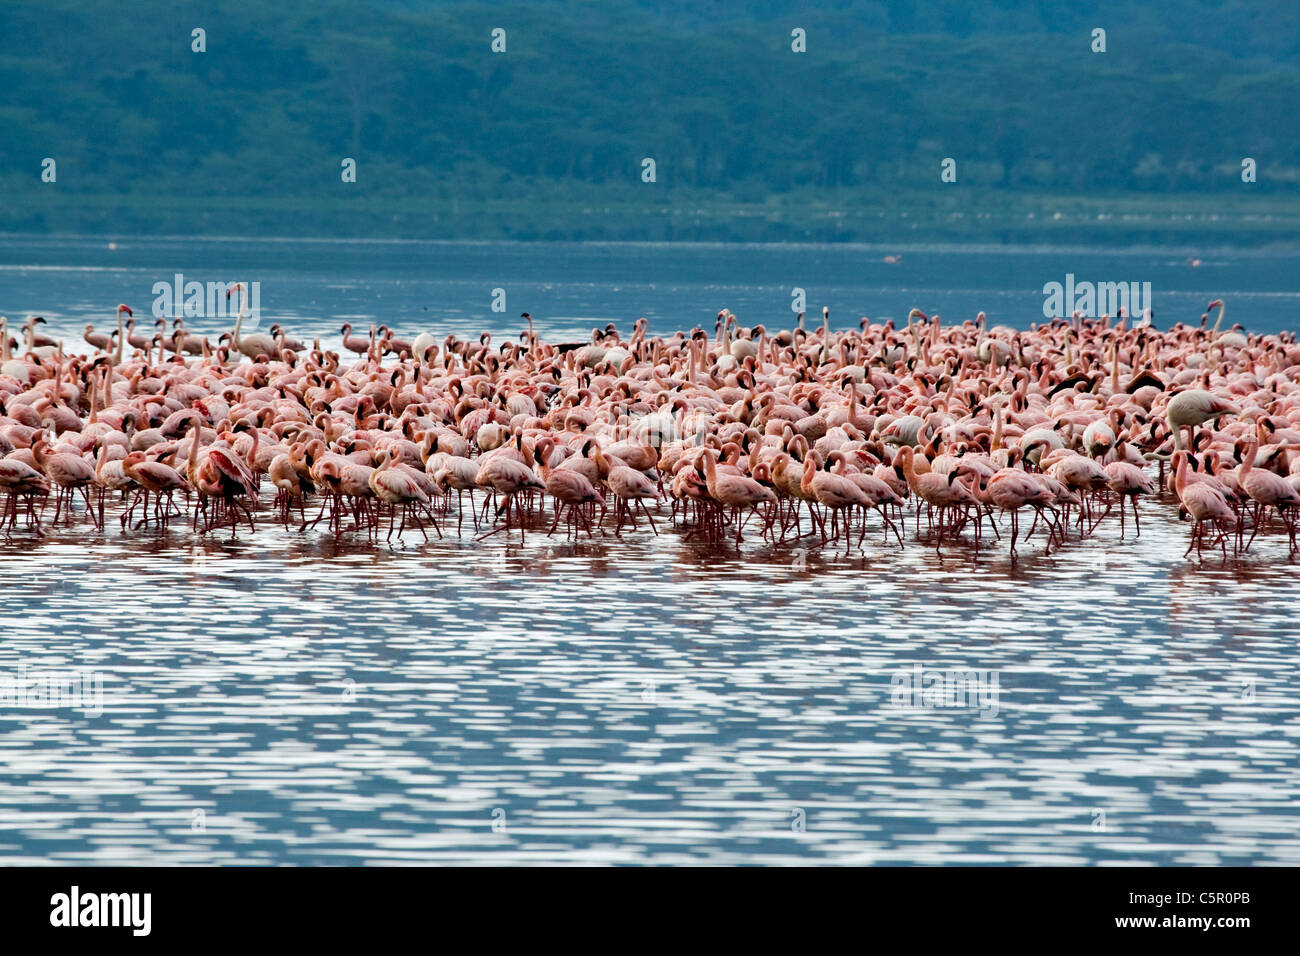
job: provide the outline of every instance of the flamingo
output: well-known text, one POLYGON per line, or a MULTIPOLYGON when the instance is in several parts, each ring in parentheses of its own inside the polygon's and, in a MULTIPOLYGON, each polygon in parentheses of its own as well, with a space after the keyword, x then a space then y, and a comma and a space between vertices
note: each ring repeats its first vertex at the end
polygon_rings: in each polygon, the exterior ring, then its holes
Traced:
POLYGON ((264 333, 251 333, 241 337, 241 330, 246 310, 248 295, 247 286, 242 282, 237 282, 233 288, 227 289, 226 296, 229 301, 233 292, 239 293, 237 317, 230 333, 232 346, 239 352, 253 360, 263 357, 276 359, 279 355, 279 349, 274 337, 264 333))
POLYGON ((1166 407, 1166 419, 1174 438, 1175 450, 1183 450, 1184 446, 1181 439, 1181 430, 1186 427, 1189 431, 1207 421, 1229 414, 1237 415, 1241 413, 1239 407, 1227 399, 1202 389, 1189 389, 1179 393, 1171 398, 1166 407))
POLYGON ((1110 514, 1118 496, 1122 538, 1131 501, 1140 537, 1139 498, 1156 487, 1143 465, 1183 450, 1170 479, 1185 512, 1202 511, 1190 546, 1202 549, 1210 526, 1235 527, 1242 547, 1245 507, 1255 508, 1252 538, 1269 533, 1268 509, 1276 507, 1291 534, 1296 510, 1272 476, 1294 491, 1300 482, 1300 350, 1290 333, 1250 335, 1227 322, 1217 299, 1200 327, 1179 323, 1166 330, 1074 316, 1020 331, 989 326, 986 314, 956 325, 911 309, 906 330, 864 318, 851 330, 831 331, 827 306, 815 334, 744 326, 726 307, 717 311, 716 341, 702 328, 649 339, 644 319, 624 338, 613 323, 594 329, 588 342, 548 344, 534 322, 518 341, 494 347, 491 338, 400 341, 383 325, 367 337, 345 334, 345 348, 363 357, 352 364, 273 325, 271 337, 244 336, 249 290, 241 283, 233 326, 214 349, 177 320, 142 338, 126 305, 118 306, 119 336, 91 332, 88 344, 109 353, 96 358, 64 354, 39 316, 24 323, 18 352, 0 316, 0 461, 5 462, 5 528, 12 533, 25 501, 30 527, 41 533, 34 512, 52 488, 59 500, 55 519, 83 517, 71 502, 91 465, 98 502, 88 519, 101 526, 109 490, 123 491, 124 520, 143 502, 163 517, 162 496, 124 471, 124 461, 147 481, 153 463, 181 473, 194 492, 194 531, 254 520, 260 477, 270 477, 284 522, 295 505, 304 530, 326 519, 337 536, 346 510, 377 536, 380 508, 390 508, 389 530, 455 506, 460 530, 465 490, 478 529, 477 487, 489 490, 508 529, 548 494, 570 535, 606 522, 605 495, 616 501, 615 535, 641 510, 659 533, 650 501, 669 494, 674 524, 693 524, 685 535, 738 536, 756 512, 765 536, 820 532, 823 544, 860 520, 864 543, 870 506, 884 517, 884 542, 905 509, 928 510, 940 544, 972 521, 977 546, 984 521, 1012 524, 1012 552, 1045 521, 1049 547, 1066 536, 1061 518, 1078 506, 1080 534, 1092 533, 1110 514), (53 456, 69 456, 81 477, 62 483, 46 471, 53 456), (1234 525, 1217 525, 1216 494, 1239 514, 1234 525), (1034 526, 1023 536, 1017 512, 1034 507, 1034 526), (1246 469, 1231 466, 1252 443, 1259 446, 1246 469), (305 519, 306 500, 322 498, 315 522, 305 519))
POLYGON ((273 323, 268 330, 275 341, 279 350, 287 350, 295 352, 302 352, 307 350, 307 346, 303 342, 287 333, 281 324, 273 323))
POLYGON ((987 495, 990 502, 1005 514, 1009 513, 1011 517, 1012 532, 1009 552, 1014 556, 1016 552, 1016 541, 1019 534, 1018 514, 1021 508, 1029 506, 1040 512, 1044 508, 1052 508, 1056 498, 1033 477, 1018 469, 1008 467, 998 471, 987 481, 987 495))
POLYGON ((372 346, 372 338, 351 335, 353 327, 350 323, 344 323, 341 330, 343 346, 348 350, 363 355, 369 354, 372 346))
POLYGON ((1249 548, 1268 508, 1274 509, 1287 529, 1292 551, 1296 550, 1296 523, 1293 510, 1300 506, 1300 494, 1285 478, 1255 466, 1259 445, 1257 440, 1238 443, 1237 451, 1244 447, 1244 453, 1237 474, 1240 486, 1255 504, 1252 539, 1246 544, 1249 548))
MULTIPOLYGON (((742 475, 720 472, 712 454, 704 453, 703 458, 708 494, 722 506, 731 508, 736 521, 735 542, 741 542, 743 522, 739 518, 743 509, 756 509, 761 505, 775 504, 776 499, 774 493, 753 479, 742 475)), ((620 471, 640 479, 640 497, 653 498, 658 497, 653 485, 639 473, 624 466, 620 471)))
POLYGON ((541 472, 546 493, 557 501, 555 519, 548 533, 554 533, 562 513, 567 512, 568 526, 576 538, 579 520, 591 538, 591 524, 582 508, 602 499, 590 480, 577 470, 548 466, 539 449, 533 452, 541 472))
MULTIPOLYGON (((124 310, 129 317, 127 324, 127 341, 133 348, 143 351, 147 351, 152 348, 154 341, 153 336, 135 331, 135 323, 132 312, 124 305, 118 305, 119 321, 121 314, 124 310)), ((120 365, 120 354, 117 361, 120 365)))
POLYGON ((640 472, 633 469, 620 459, 608 456, 596 445, 596 462, 600 469, 606 473, 605 484, 617 499, 615 535, 621 534, 621 528, 625 512, 635 528, 634 508, 639 507, 647 518, 654 533, 658 533, 651 514, 644 504, 645 500, 658 500, 659 494, 655 483, 640 472))
POLYGON ((412 343, 411 354, 413 359, 421 366, 428 366, 437 354, 438 346, 436 339, 429 332, 420 332, 412 343))
POLYGON ((1175 455, 1175 491, 1184 509, 1194 520, 1192 538, 1185 555, 1195 546, 1199 557, 1203 543, 1203 523, 1207 521, 1223 526, 1236 526, 1237 517, 1221 493, 1204 482, 1188 482, 1187 475, 1189 452, 1180 449, 1175 455))
POLYGON ((193 490, 187 479, 174 469, 158 461, 148 461, 144 452, 129 453, 121 462, 122 472, 129 477, 138 489, 136 496, 123 514, 123 525, 127 523, 139 499, 143 496, 146 515, 142 522, 147 524, 148 494, 154 494, 154 513, 160 524, 165 526, 171 511, 174 493, 178 491, 187 494, 193 490))
POLYGON ((97 350, 108 352, 112 344, 114 337, 114 333, 109 333, 95 332, 93 324, 85 324, 83 335, 83 340, 97 350))
MULTIPOLYGON (((870 507, 870 499, 858 485, 843 475, 819 468, 815 455, 805 460, 803 485, 808 489, 820 505, 830 511, 832 518, 832 528, 838 533, 838 518, 841 512, 855 506, 870 507)), ((842 455, 837 451, 826 462, 827 470, 835 460, 842 461, 842 455)), ((823 546, 829 540, 823 520, 821 524, 823 546)), ((846 554, 852 536, 846 522, 846 554)))
MULTIPOLYGON (((544 489, 544 485, 528 466, 513 458, 498 455, 480 465, 475 481, 479 488, 490 488, 504 497, 503 503, 497 510, 497 515, 505 513, 505 525, 482 536, 487 537, 500 531, 509 529, 516 496, 522 492, 544 489)), ((524 536, 524 520, 520 518, 521 541, 524 536)))
POLYGON ((480 464, 466 457, 444 453, 440 453, 441 458, 430 457, 426 463, 426 471, 445 495, 454 490, 457 494, 458 533, 461 529, 462 495, 467 492, 470 497, 471 513, 475 518, 477 528, 477 513, 473 498, 473 491, 479 486, 477 482, 480 464))
POLYGON ((1125 500, 1131 501, 1136 531, 1136 536, 1140 538, 1140 521, 1137 500, 1139 495, 1153 495, 1156 491, 1155 482, 1143 469, 1127 461, 1115 461, 1104 466, 1108 488, 1119 498, 1121 519, 1121 538, 1124 534, 1124 518, 1125 500))
POLYGON ((299 507, 300 516, 304 521, 303 505, 306 495, 305 484, 302 473, 296 463, 292 450, 276 454, 271 461, 267 473, 277 490, 276 504, 280 507, 282 518, 287 526, 291 506, 296 503, 299 507))
POLYGON ((389 506, 390 514, 388 537, 391 541, 395 513, 400 507, 402 514, 402 522, 397 532, 400 537, 408 517, 413 519, 427 542, 427 536, 417 514, 420 508, 426 509, 430 502, 430 497, 420 481, 408 471, 401 467, 399 462, 389 450, 381 451, 379 466, 370 473, 368 481, 371 489, 377 498, 389 506))
POLYGON ((900 447, 897 453, 910 490, 925 502, 933 512, 938 512, 940 522, 936 551, 941 548, 945 531, 953 530, 965 521, 964 509, 975 501, 968 488, 956 481, 959 472, 955 470, 946 475, 930 472, 918 473, 915 466, 915 449, 909 445, 900 447), (951 509, 963 511, 963 516, 958 524, 946 528, 943 520, 944 512, 951 509))
POLYGON ((49 445, 42 434, 30 447, 36 464, 50 483, 59 489, 56 499, 56 512, 53 521, 57 525, 62 510, 66 510, 66 520, 70 521, 72 517, 73 492, 81 491, 88 509, 92 507, 87 490, 94 480, 94 467, 81 456, 69 453, 51 453, 49 445))
POLYGON ((28 498, 28 521, 38 535, 42 533, 39 520, 33 509, 32 504, 35 498, 48 495, 50 488, 47 478, 30 465, 16 458, 0 458, 0 490, 4 491, 9 497, 4 515, 8 519, 7 530, 13 529, 17 521, 19 496, 28 498))

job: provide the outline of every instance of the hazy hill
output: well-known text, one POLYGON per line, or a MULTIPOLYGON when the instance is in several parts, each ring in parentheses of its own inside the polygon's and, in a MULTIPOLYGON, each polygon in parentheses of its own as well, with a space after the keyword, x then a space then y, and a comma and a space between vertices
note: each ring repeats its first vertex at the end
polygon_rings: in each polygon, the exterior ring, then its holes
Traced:
POLYGON ((1003 238, 1067 233, 1082 240, 1140 240, 1197 234, 1246 241, 1295 238, 1300 187, 1300 5, 1290 2, 1108 3, 1092 14, 1067 4, 1014 0, 990 11, 965 2, 588 2, 553 0, 511 5, 375 0, 360 3, 138 2, 101 6, 55 0, 6 0, 0 18, 0 229, 309 234, 715 238, 870 238, 883 232, 1003 238), (1258 182, 1241 183, 1242 157, 1257 160, 1258 182), (957 183, 940 182, 941 160, 956 159, 957 183), (1090 51, 1092 28, 1106 28, 1106 53, 1090 51), (791 29, 806 30, 807 53, 791 52, 791 29), (57 161, 57 183, 39 179, 45 156, 57 161), (344 157, 357 160, 357 182, 340 181, 344 157), (191 52, 191 30, 206 30, 206 53, 191 52), (491 52, 491 31, 506 30, 506 53, 491 52), (655 183, 641 181, 646 157, 655 159, 655 183))

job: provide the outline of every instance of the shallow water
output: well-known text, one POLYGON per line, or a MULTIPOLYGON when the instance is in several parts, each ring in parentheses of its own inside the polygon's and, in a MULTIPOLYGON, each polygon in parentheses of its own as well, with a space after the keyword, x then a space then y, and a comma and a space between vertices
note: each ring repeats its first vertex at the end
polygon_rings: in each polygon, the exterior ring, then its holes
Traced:
POLYGON ((0 707, 0 859, 7 863, 826 862, 863 863, 1300 863, 1300 761, 1295 567, 1280 536, 1261 537, 1243 559, 1182 560, 1188 527, 1154 502, 1146 507, 1141 540, 1121 539, 1112 515, 1092 537, 1044 558, 1039 534, 1012 563, 1004 540, 982 549, 909 540, 904 551, 869 538, 849 555, 747 539, 739 547, 688 541, 660 515, 658 538, 647 529, 575 543, 534 533, 474 540, 472 530, 427 543, 409 529, 400 543, 281 530, 264 515, 255 536, 195 538, 180 522, 166 532, 74 529, 0 544, 0 675, 89 668, 103 679, 102 708, 0 707), (997 694, 966 707, 896 706, 890 682, 918 664, 929 671, 961 667, 996 672, 997 694))
MULTIPOLYGON (((177 524, 164 534, 78 528, 0 542, 0 680, 88 670, 102 677, 102 706, 51 708, 0 698, 0 862, 122 863, 595 862, 1300 863, 1300 718, 1296 564, 1277 535, 1260 538, 1244 559, 1183 560, 1188 531, 1168 503, 1146 506, 1141 541, 1121 540, 1112 517, 1090 538, 1043 558, 1038 536, 1011 563, 1004 540, 982 550, 909 541, 903 552, 871 538, 850 556, 747 540, 740 548, 689 541, 665 528, 572 543, 538 534, 424 541, 409 530, 399 545, 281 531, 264 517, 255 536, 197 538, 177 524), (970 667, 997 677, 997 695, 962 707, 895 706, 892 683, 922 673, 970 667)), ((1041 317, 1042 283, 1065 278, 1153 281, 1158 325, 1197 320, 1208 296, 1224 294, 1233 320, 1265 332, 1297 328, 1296 253, 1204 253, 1197 269, 1180 252, 857 246, 680 246, 141 240, 0 237, 0 314, 45 313, 55 333, 72 338, 122 300, 147 319, 156 280, 261 281, 264 325, 282 318, 296 334, 336 336, 339 324, 387 321, 404 333, 514 334, 526 308, 549 339, 585 336, 593 325, 648 316, 654 332, 711 323, 723 304, 749 322, 789 324, 790 287, 806 287, 810 314, 829 304, 836 328, 921 307, 957 319, 985 308, 992 320, 1024 327, 1041 317), (490 312, 491 289, 507 290, 507 311, 490 312)), ((211 334, 229 323, 198 317, 187 326, 211 334)))

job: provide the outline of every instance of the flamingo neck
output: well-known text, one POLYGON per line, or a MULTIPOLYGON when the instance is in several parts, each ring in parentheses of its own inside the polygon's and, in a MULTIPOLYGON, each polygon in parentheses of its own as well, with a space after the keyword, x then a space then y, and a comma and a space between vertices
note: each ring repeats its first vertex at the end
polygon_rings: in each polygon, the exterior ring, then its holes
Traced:
POLYGON ((710 494, 715 494, 717 479, 717 473, 716 464, 712 455, 706 452, 704 455, 704 459, 706 479, 706 484, 710 494))
POLYGON ((904 456, 903 467, 905 477, 909 486, 915 489, 917 481, 917 475, 914 465, 914 451, 909 447, 905 447, 899 451, 904 456))
POLYGON ((1243 479, 1251 470, 1254 466, 1257 457, 1258 447, 1258 443, 1252 443, 1248 445, 1239 470, 1239 479, 1243 479))
POLYGON ((192 419, 194 426, 191 432, 191 443, 188 455, 187 468, 187 473, 192 483, 194 483, 196 473, 198 444, 201 431, 201 420, 197 414, 192 419))
POLYGON ((1175 472, 1175 491, 1181 497, 1187 483, 1187 454, 1181 454, 1178 459, 1178 463, 1175 472))
POLYGON ((802 491, 807 494, 811 493, 812 480, 816 472, 817 466, 814 458, 810 456, 804 460, 803 472, 800 484, 802 491))
POLYGON ((1181 434, 1181 426, 1174 424, 1171 419, 1169 423, 1173 432, 1175 452, 1184 450, 1181 434))

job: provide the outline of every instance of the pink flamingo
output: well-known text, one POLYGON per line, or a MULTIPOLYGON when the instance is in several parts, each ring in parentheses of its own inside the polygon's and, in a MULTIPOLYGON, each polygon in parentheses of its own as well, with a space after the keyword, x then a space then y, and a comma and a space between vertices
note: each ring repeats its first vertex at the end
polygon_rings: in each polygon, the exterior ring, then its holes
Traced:
POLYGON ((635 527, 634 507, 639 507, 646 516, 656 536, 657 531, 651 514, 644 504, 645 500, 658 500, 659 494, 656 484, 640 472, 633 469, 619 459, 607 456, 596 446, 596 462, 602 469, 609 468, 605 483, 616 499, 616 535, 620 535, 624 513, 635 527))
POLYGON ((56 499, 56 513, 53 521, 57 525, 61 510, 66 505, 66 520, 71 521, 74 491, 81 491, 88 509, 93 509, 87 492, 95 477, 94 467, 81 456, 65 452, 50 453, 50 447, 42 435, 31 446, 32 455, 37 465, 51 484, 59 489, 56 499))
MULTIPOLYGON (((735 542, 742 542, 742 530, 744 522, 740 517, 743 509, 756 509, 761 505, 774 504, 776 499, 772 491, 753 479, 742 475, 719 471, 713 455, 707 451, 702 455, 705 470, 706 486, 710 495, 720 506, 731 508, 736 524, 735 542)), ((646 479, 646 484, 652 492, 654 487, 646 479)))
POLYGON ((602 499, 591 482, 577 470, 549 466, 544 460, 541 450, 537 449, 534 453, 542 474, 545 490, 557 503, 554 521, 548 533, 553 533, 558 525, 562 513, 568 512, 566 527, 576 538, 579 520, 591 538, 591 523, 582 509, 602 499))
POLYGON ((1015 556, 1017 539, 1019 534, 1018 513, 1021 508, 1031 506, 1040 512, 1044 507, 1051 508, 1055 497, 1031 476, 1015 468, 1005 468, 996 472, 987 482, 987 494, 990 502, 1005 514, 1010 512, 1012 529, 1010 553, 1015 556))
POLYGON ((1296 525, 1293 509, 1300 507, 1300 495, 1287 480, 1271 472, 1255 467, 1259 445, 1257 440, 1247 440, 1238 447, 1244 447, 1245 453, 1238 470, 1238 479, 1243 490, 1255 503, 1252 536, 1246 546, 1248 550, 1264 518, 1267 508, 1274 508, 1287 530, 1292 551, 1296 550, 1296 525))
MULTIPOLYGON (((498 454, 480 465, 476 478, 477 487, 493 490, 504 497, 503 503, 496 510, 497 515, 505 514, 504 525, 482 535, 479 540, 503 530, 508 530, 511 524, 515 498, 518 494, 532 490, 544 490, 544 485, 528 466, 511 457, 498 454)), ((520 516, 519 523, 522 542, 525 532, 525 520, 520 516)))
MULTIPOLYGON (((1189 482, 1187 476, 1189 453, 1183 449, 1175 453, 1175 490, 1183 507, 1194 520, 1192 539, 1184 556, 1187 556, 1195 545, 1199 557, 1203 543, 1203 525, 1205 521, 1225 526, 1236 526, 1237 517, 1222 494, 1204 482, 1189 482)), ((1224 535, 1220 535, 1221 544, 1224 535)))
POLYGON ((403 468, 389 450, 380 453, 380 465, 369 474, 368 483, 375 496, 390 507, 390 519, 388 539, 392 540, 395 512, 400 508, 402 512, 402 521, 397 533, 400 537, 408 517, 413 519, 427 542, 427 535, 419 518, 418 509, 422 507, 427 509, 431 499, 422 484, 410 471, 403 468))
POLYGON ((136 495, 124 513, 124 527, 137 503, 142 497, 145 515, 141 523, 148 523, 148 494, 154 494, 154 513, 161 525, 165 526, 173 503, 173 495, 177 491, 187 494, 193 489, 190 483, 176 470, 158 461, 148 461, 144 452, 132 452, 121 462, 122 472, 131 478, 138 488, 136 495))
POLYGON ((1121 538, 1125 534, 1125 499, 1129 501, 1132 506, 1137 537, 1140 537, 1140 521, 1137 500, 1139 495, 1153 495, 1156 490, 1155 482, 1143 469, 1126 461, 1114 461, 1105 466, 1106 481, 1110 491, 1118 497, 1120 502, 1121 528, 1121 538))

